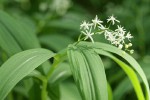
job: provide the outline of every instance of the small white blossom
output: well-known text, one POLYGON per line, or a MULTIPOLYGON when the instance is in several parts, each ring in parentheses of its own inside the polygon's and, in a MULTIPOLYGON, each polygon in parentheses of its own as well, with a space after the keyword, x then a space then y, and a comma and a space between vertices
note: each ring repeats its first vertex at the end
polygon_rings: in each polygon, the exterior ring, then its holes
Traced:
POLYGON ((118 48, 121 49, 123 48, 123 45, 121 44, 119 44, 118 48))
POLYGON ((115 31, 119 33, 125 33, 126 32, 123 26, 122 28, 120 24, 120 27, 118 24, 117 27, 118 27, 115 31))
POLYGON ((130 50, 130 54, 133 54, 134 52, 134 50, 130 50))
POLYGON ((102 25, 100 24, 104 22, 99 19, 98 18, 96 14, 95 20, 94 18, 92 21, 94 26, 94 30, 95 29, 97 25, 102 25))
MULTIPOLYGON (((132 46, 132 43, 130 43, 126 44, 126 38, 129 42, 132 37, 133 39, 133 36, 129 33, 131 32, 126 33, 126 30, 121 25, 117 25, 117 29, 113 30, 106 26, 102 24, 104 22, 99 19, 98 18, 96 14, 95 20, 94 18, 91 23, 87 23, 86 21, 83 21, 81 25, 80 24, 81 33, 86 36, 82 38, 85 40, 90 39, 94 44, 94 41, 92 37, 95 34, 101 34, 103 33, 105 37, 105 39, 106 39, 113 45, 114 45, 120 49, 124 48, 126 50, 124 51, 129 51, 131 54, 135 51, 133 50, 128 49, 132 46)), ((116 21, 117 22, 119 23, 121 21, 117 20, 113 15, 111 16, 109 16, 108 20, 107 18, 107 23, 109 22, 113 23, 111 24, 114 25, 116 21)), ((80 38, 79 39, 80 41, 80 38)))
POLYGON ((80 29, 85 29, 83 30, 89 29, 90 24, 85 21, 84 20, 80 26, 80 29))
POLYGON ((129 48, 129 45, 125 44, 125 47, 126 49, 129 48))
POLYGON ((104 33, 105 39, 111 35, 112 33, 107 30, 105 30, 104 33))
POLYGON ((132 45, 132 43, 129 43, 128 46, 131 47, 132 45))
POLYGON ((126 43, 124 41, 125 39, 125 35, 124 37, 125 33, 119 33, 118 36, 119 36, 118 41, 122 43, 126 43))
POLYGON ((110 22, 111 22, 113 26, 115 23, 115 21, 119 23, 121 22, 118 20, 112 15, 113 16, 109 16, 108 20, 107 18, 107 23, 110 22))
POLYGON ((133 38, 133 35, 132 37, 129 31, 126 36, 126 38, 130 41, 131 38, 133 38))
POLYGON ((92 37, 93 34, 94 36, 94 32, 91 32, 92 28, 91 26, 90 30, 86 30, 81 32, 86 36, 84 39, 85 40, 87 40, 89 37, 90 39, 94 44, 94 41, 92 37))

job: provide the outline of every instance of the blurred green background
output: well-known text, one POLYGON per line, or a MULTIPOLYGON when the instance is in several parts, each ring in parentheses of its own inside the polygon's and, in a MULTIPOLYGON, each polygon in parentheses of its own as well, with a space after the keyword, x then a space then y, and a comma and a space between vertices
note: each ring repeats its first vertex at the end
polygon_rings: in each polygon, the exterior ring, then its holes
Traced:
MULTIPOLYGON (((131 32, 134 37, 132 40, 134 52, 133 56, 140 64, 145 72, 148 79, 150 80, 150 0, 0 0, 0 9, 6 12, 10 15, 19 20, 19 21, 24 23, 31 28, 32 33, 36 34, 38 38, 39 42, 43 48, 47 48, 55 52, 57 52, 63 49, 69 45, 67 44, 73 43, 76 41, 80 33, 80 23, 84 20, 90 21, 92 19, 97 15, 98 15, 100 19, 105 20, 109 16, 113 14, 117 19, 121 21, 121 25, 125 27, 126 30, 131 32)), ((129 98, 131 98, 127 100, 137 100, 133 89, 129 81, 126 77, 124 72, 113 62, 110 59, 103 57, 104 62, 108 81, 111 85, 114 93, 114 98, 118 98, 115 100, 126 100, 129 98)), ((95 36, 94 39, 95 41, 106 42, 108 43, 103 36, 99 37, 95 36)), ((0 61, 1 65, 4 61, 0 61)), ((0 54, 1 56, 5 55, 0 54)))

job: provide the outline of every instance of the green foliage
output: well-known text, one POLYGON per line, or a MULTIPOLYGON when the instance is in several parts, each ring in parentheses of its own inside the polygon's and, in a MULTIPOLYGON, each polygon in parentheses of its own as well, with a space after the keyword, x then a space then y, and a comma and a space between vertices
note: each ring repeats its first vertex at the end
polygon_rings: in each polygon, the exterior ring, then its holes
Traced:
POLYGON ((3 99, 6 97, 6 96, 10 91, 16 84, 17 83, 26 76, 30 73, 37 67, 48 59, 54 56, 55 55, 51 52, 47 50, 41 49, 31 49, 33 50, 29 50, 19 53, 12 57, 7 61, 0 67, 0 74, 1 72, 0 80, 3 80, 1 81, 0 90, 0 98, 3 99), (11 64, 11 68, 10 66, 11 64))
POLYGON ((119 1, 115 0, 113 1, 109 0, 105 1, 99 0, 38 0, 1 0, 0 3, 0 72, 0 100, 150 100, 149 82, 150 78, 150 69, 149 65, 150 53, 150 45, 149 47, 150 39, 149 34, 150 30, 149 26, 150 26, 150 0, 127 0, 119 1), (97 35, 93 37, 96 42, 94 43, 80 41, 79 43, 75 43, 80 33, 79 26, 84 20, 88 21, 96 15, 100 15, 102 20, 107 18, 105 17, 114 14, 121 22, 120 24, 126 27, 134 37, 133 40, 133 48, 135 52, 132 56, 115 47, 105 43, 108 43, 103 36, 97 35))
POLYGON ((81 95, 84 100, 106 100, 108 99, 107 88, 107 84, 105 72, 103 64, 101 60, 98 55, 98 54, 95 53, 94 50, 87 48, 71 46, 69 46, 68 55, 69 61, 70 59, 71 66, 71 70, 73 74, 75 81, 79 88, 81 95))

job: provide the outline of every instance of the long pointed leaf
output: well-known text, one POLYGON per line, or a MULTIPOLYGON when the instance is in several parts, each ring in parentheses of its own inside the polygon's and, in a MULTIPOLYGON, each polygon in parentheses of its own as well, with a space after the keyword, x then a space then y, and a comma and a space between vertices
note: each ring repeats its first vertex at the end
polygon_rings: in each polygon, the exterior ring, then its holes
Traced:
POLYGON ((0 68, 0 96, 1 100, 3 100, 15 85, 22 79, 30 73, 41 64, 47 60, 48 59, 54 56, 54 52, 53 54, 51 51, 44 49, 33 49, 25 51, 24 51, 17 54, 13 56, 4 63, 0 68))
POLYGON ((82 99, 87 100, 108 100, 107 85, 106 77, 104 67, 101 60, 99 56, 93 49, 71 46, 70 46, 68 50, 68 55, 71 65, 71 67, 72 73, 76 82, 81 93, 82 99))
MULTIPOLYGON (((37 39, 35 34, 33 33, 32 32, 30 28, 31 27, 29 27, 23 23, 12 17, 3 11, 0 10, 0 22, 5 28, 5 29, 9 31, 9 35, 11 35, 13 37, 23 50, 29 49, 36 48, 40 47, 40 45, 37 39)), ((7 34, 6 35, 7 37, 7 34)))
POLYGON ((128 76, 134 88, 138 98, 138 100, 145 100, 144 97, 144 95, 142 89, 140 85, 140 83, 136 74, 133 69, 123 62, 114 56, 107 52, 103 50, 98 50, 100 49, 96 50, 96 52, 100 53, 99 54, 107 56, 114 60, 125 72, 128 76))
POLYGON ((22 50, 16 41, 11 35, 7 29, 0 23, 0 45, 3 50, 9 55, 7 56, 10 56, 18 52, 22 51, 22 50))
POLYGON ((93 47, 93 48, 105 50, 116 54, 120 56, 126 60, 134 69, 134 70, 138 72, 138 73, 142 79, 144 83, 146 91, 147 100, 150 100, 150 96, 149 85, 146 77, 142 69, 135 59, 133 57, 126 53, 127 54, 123 54, 123 51, 118 49, 119 48, 114 47, 114 46, 103 43, 101 43, 95 42, 94 44, 92 43, 86 42, 82 42, 78 45, 93 47))

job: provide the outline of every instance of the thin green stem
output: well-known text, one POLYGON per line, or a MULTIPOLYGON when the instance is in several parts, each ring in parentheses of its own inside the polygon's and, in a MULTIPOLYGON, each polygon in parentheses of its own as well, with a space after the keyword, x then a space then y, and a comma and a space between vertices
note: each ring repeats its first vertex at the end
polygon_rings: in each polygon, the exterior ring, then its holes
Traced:
POLYGON ((14 100, 13 97, 13 95, 11 91, 8 96, 8 100, 14 100))
POLYGON ((42 89, 41 96, 41 100, 47 100, 47 82, 48 84, 47 79, 42 79, 43 84, 42 89))
POLYGON ((48 80, 57 66, 60 62, 61 61, 56 61, 55 59, 55 61, 51 67, 51 68, 48 73, 46 77, 47 79, 48 80))
POLYGON ((76 45, 81 41, 85 39, 85 37, 82 38, 76 42, 75 43, 74 45, 76 45))
POLYGON ((66 59, 67 52, 66 49, 62 51, 57 54, 54 58, 55 58, 54 61, 54 62, 49 71, 47 75, 46 76, 46 77, 48 81, 54 71, 60 63, 66 59))
POLYGON ((37 76, 33 76, 35 77, 42 81, 42 87, 41 96, 41 100, 47 100, 47 83, 48 85, 47 78, 45 76, 41 75, 35 75, 37 76))
POLYGON ((82 33, 81 33, 78 38, 78 40, 79 42, 82 35, 82 33))

